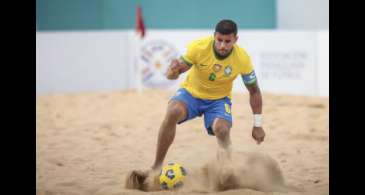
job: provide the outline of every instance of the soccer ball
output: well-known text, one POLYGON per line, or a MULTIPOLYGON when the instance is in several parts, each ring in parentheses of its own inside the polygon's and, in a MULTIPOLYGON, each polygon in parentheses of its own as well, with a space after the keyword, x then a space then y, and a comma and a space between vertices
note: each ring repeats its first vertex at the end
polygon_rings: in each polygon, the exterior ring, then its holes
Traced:
POLYGON ((160 185, 162 189, 176 189, 182 186, 183 184, 184 179, 187 174, 186 170, 180 164, 176 163, 168 163, 167 165, 163 166, 159 176, 160 185))

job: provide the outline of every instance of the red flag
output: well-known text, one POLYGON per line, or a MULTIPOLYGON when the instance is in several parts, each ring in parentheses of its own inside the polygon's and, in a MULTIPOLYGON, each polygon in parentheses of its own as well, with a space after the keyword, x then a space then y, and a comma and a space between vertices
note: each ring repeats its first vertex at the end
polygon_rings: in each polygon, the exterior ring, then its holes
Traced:
POLYGON ((145 28, 142 16, 142 11, 141 6, 137 6, 136 17, 136 30, 139 34, 140 32, 141 37, 143 38, 145 35, 145 28))

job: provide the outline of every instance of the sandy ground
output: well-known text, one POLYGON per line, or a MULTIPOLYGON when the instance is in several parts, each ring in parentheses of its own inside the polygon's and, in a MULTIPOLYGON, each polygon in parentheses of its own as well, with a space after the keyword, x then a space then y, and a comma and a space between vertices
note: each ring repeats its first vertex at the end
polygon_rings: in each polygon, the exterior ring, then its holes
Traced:
MULTIPOLYGON (((197 192, 182 191, 174 192, 147 192, 125 189, 124 184, 126 175, 130 170, 148 168, 153 163, 159 126, 163 119, 169 97, 175 93, 170 91, 149 90, 142 93, 130 92, 108 92, 37 96, 36 143, 37 150, 36 175, 36 187, 38 195, 94 195, 155 194, 204 194, 197 192)), ((259 152, 267 154, 277 161, 288 184, 302 188, 306 192, 263 192, 250 189, 238 189, 219 192, 213 192, 208 194, 237 195, 300 194, 324 195, 329 193, 329 146, 328 135, 329 129, 328 98, 267 94, 263 94, 264 105, 263 109, 264 117, 264 128, 266 132, 266 139, 260 146, 251 138, 252 116, 247 92, 240 94, 234 94, 232 102, 233 124, 231 132, 232 142, 235 150, 259 152)), ((177 162, 187 167, 200 167, 215 157, 217 148, 216 137, 208 136, 204 128, 203 118, 197 118, 178 126, 175 139, 167 155, 165 162, 177 162)))

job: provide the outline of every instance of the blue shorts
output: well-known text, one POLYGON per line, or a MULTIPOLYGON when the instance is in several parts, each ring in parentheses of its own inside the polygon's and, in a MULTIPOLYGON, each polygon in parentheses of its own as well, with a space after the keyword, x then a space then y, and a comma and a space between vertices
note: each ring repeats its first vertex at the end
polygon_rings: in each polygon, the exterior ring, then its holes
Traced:
POLYGON ((201 117, 204 113, 204 119, 205 127, 209 135, 214 135, 212 128, 213 123, 216 118, 221 118, 227 121, 232 125, 231 105, 231 101, 227 96, 221 99, 213 100, 207 100, 195 98, 184 88, 180 88, 170 100, 175 100, 183 102, 186 106, 187 110, 187 117, 183 120, 177 123, 180 124, 186 121, 194 118, 198 116, 201 117))

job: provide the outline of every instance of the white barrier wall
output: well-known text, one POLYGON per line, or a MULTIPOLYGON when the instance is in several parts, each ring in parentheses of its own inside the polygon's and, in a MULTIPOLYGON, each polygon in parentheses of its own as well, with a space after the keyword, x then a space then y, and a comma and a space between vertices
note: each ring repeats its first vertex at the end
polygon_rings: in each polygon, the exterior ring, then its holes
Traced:
POLYGON ((329 29, 329 0, 277 0, 277 29, 290 29, 303 30, 307 29, 316 30, 329 29))
MULTIPOLYGON (((252 31, 250 32, 242 32, 240 35, 241 38, 239 44, 246 48, 250 54, 256 70, 260 85, 263 91, 268 91, 274 93, 285 93, 303 95, 316 95, 316 80, 317 76, 316 69, 316 55, 317 51, 316 46, 316 32, 284 31, 252 31)), ((237 79, 234 86, 237 90, 237 79)), ((240 80, 240 85, 242 85, 240 80)))
MULTIPOLYGON (((149 30, 144 40, 138 44, 134 40, 134 31, 126 31, 68 32, 37 33, 37 94, 101 90, 121 90, 134 88, 138 86, 135 72, 139 67, 143 87, 158 87, 176 89, 185 75, 175 82, 167 81, 163 75, 171 59, 182 54, 188 42, 199 37, 211 35, 212 31, 204 30, 149 30), (138 46, 142 50, 136 50, 138 46)), ((302 31, 275 31, 271 30, 249 31, 240 30, 238 43, 247 50, 253 60, 262 90, 266 92, 306 95, 321 95, 328 96, 328 40, 328 32, 302 31)), ((234 91, 246 92, 240 77, 234 83, 234 91)))
POLYGON ((318 53, 317 64, 318 64, 317 69, 318 73, 317 88, 317 95, 322 96, 329 96, 329 32, 327 31, 319 31, 317 36, 318 50, 317 55, 318 53))
POLYGON ((59 93, 83 91, 106 90, 119 90, 129 88, 129 76, 128 72, 130 67, 127 62, 128 57, 128 40, 129 32, 122 31, 108 32, 97 31, 95 32, 53 32, 37 33, 36 38, 36 80, 37 94, 59 93))

